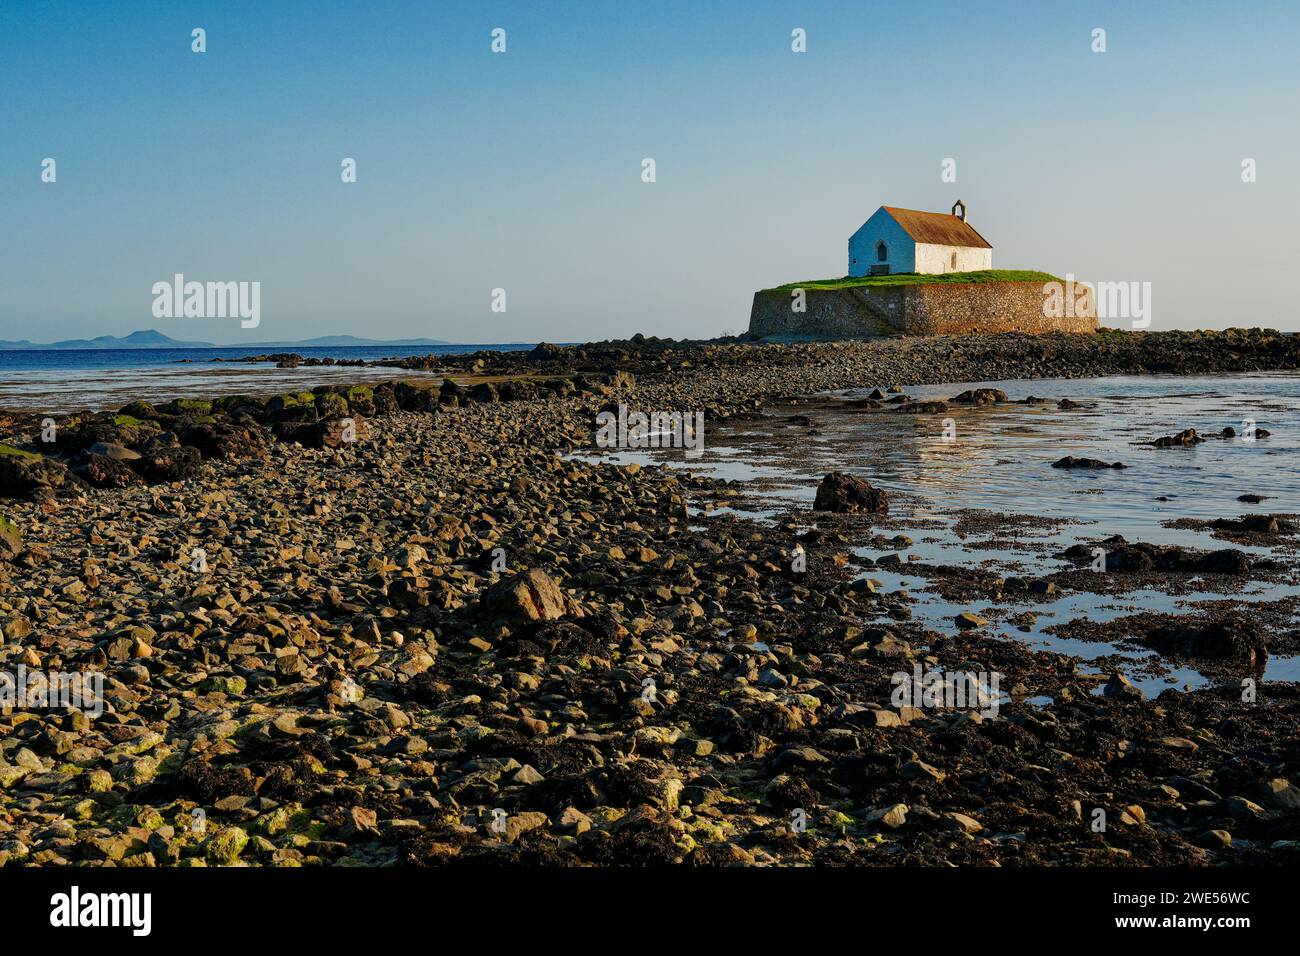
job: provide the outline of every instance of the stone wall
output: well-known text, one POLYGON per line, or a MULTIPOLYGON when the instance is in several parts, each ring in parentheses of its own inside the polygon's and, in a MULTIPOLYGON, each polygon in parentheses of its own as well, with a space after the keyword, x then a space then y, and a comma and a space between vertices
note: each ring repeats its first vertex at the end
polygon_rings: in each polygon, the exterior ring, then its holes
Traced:
POLYGON ((903 299, 901 295, 882 295, 883 292, 898 292, 893 289, 845 289, 841 290, 805 290, 805 312, 793 311, 794 299, 789 291, 768 290, 755 293, 749 328, 750 333, 764 338, 781 339, 825 338, 832 339, 875 337, 900 333, 903 326, 903 299))
POLYGON ((1076 304, 1075 317, 1045 317, 1043 283, 1034 282, 1006 282, 1002 283, 936 283, 901 286, 804 291, 806 311, 797 313, 791 308, 795 300, 789 291, 765 290, 755 294, 748 331, 760 338, 861 338, 903 334, 923 335, 1012 332, 1038 333, 1057 332, 1091 332, 1097 330, 1095 303, 1090 295, 1076 304))

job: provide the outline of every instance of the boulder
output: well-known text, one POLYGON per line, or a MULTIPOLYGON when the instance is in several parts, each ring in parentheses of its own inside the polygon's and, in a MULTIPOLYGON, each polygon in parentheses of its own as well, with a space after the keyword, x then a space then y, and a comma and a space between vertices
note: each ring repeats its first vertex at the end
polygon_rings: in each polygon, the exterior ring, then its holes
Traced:
POLYGON ((277 434, 282 442, 296 442, 307 448, 334 448, 363 440, 369 436, 369 428, 365 420, 359 417, 347 419, 332 419, 306 423, 277 425, 277 434), (350 431, 347 425, 348 420, 352 423, 350 431))
POLYGON ((1009 400, 1006 392, 1000 389, 990 388, 979 388, 964 391, 950 400, 954 403, 976 405, 983 405, 1008 402, 1009 400))
POLYGON ((356 415, 372 416, 376 414, 374 391, 371 387, 364 385, 357 385, 347 388, 346 395, 351 412, 356 415))
POLYGON ((347 399, 339 392, 326 391, 317 394, 315 400, 317 414, 322 419, 333 419, 350 417, 350 409, 347 399))
POLYGON ((1191 447, 1204 442, 1204 438, 1197 434, 1195 428, 1188 428, 1176 434, 1156 439, 1148 443, 1156 447, 1191 447))
POLYGON ((1065 469, 1122 469, 1126 467, 1122 462, 1109 463, 1098 459, 1082 457, 1066 456, 1052 463, 1052 468, 1065 469))
POLYGON ((49 459, 42 455, 29 452, 0 443, 0 497, 25 498, 42 489, 54 489, 62 487, 68 478, 67 469, 62 463, 49 459))
POLYGON ((503 580, 485 591, 480 599, 480 607, 488 617, 514 623, 529 623, 535 621, 554 620, 566 615, 566 606, 564 594, 554 580, 540 569, 532 569, 503 580))
POLYGON ((1250 666, 1262 663, 1267 655, 1258 625, 1244 618, 1230 622, 1218 621, 1186 624, 1178 623, 1155 628, 1145 636, 1144 642, 1158 651, 1189 657, 1237 661, 1250 666))
MULTIPOLYGON (((133 459, 125 459, 87 451, 81 455, 72 466, 72 473, 94 488, 123 488, 143 483, 141 477, 127 462, 141 457, 132 451, 133 459)), ((101 444, 96 444, 93 448, 106 448, 101 444)))
POLYGON ((250 417, 230 421, 220 421, 198 425, 184 430, 181 435, 181 443, 197 448, 203 458, 236 458, 259 457, 265 454, 271 442, 270 433, 250 417))
POLYGON ((841 473, 832 473, 825 476, 817 491, 813 510, 840 513, 862 513, 886 515, 889 509, 888 498, 884 491, 875 488, 865 481, 854 476, 841 473))
POLYGON ((526 360, 530 362, 543 362, 557 359, 562 356, 563 352, 562 348, 551 343, 541 342, 526 354, 526 360))
POLYGON ((1103 696, 1114 699, 1141 701, 1145 696, 1141 690, 1122 674, 1114 672, 1107 683, 1103 688, 1103 696))
POLYGON ((150 484, 184 480, 196 477, 203 471, 202 457, 198 449, 190 446, 168 445, 159 443, 140 458, 132 462, 131 466, 150 484))
POLYGON ((137 452, 120 444, 97 442, 88 449, 88 453, 119 461, 128 461, 138 459, 142 456, 137 452))

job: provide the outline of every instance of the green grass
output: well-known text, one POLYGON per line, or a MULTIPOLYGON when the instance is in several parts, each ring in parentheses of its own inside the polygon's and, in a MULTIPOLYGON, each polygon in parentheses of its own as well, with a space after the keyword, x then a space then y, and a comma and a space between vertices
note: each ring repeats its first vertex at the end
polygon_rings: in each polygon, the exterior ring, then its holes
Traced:
POLYGON ((983 270, 971 272, 961 272, 933 275, 925 275, 910 273, 812 280, 785 284, 765 291, 791 291, 796 289, 815 290, 829 290, 868 287, 892 287, 923 284, 962 284, 1000 282, 1032 282, 1036 283, 1061 282, 1065 281, 1051 274, 1033 270, 983 270))

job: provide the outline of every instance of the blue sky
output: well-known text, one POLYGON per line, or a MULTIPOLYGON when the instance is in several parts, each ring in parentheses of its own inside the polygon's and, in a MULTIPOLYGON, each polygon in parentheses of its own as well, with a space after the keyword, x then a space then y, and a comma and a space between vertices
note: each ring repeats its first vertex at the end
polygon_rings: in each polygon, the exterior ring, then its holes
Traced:
POLYGON ((1258 325, 1300 330, 1288 280, 1300 253, 1299 3, 1140 3, 566 3, 106 0, 71 2, 5 0, 0 18, 0 338, 44 340, 157 328, 175 337, 229 343, 346 333, 374 337, 426 336, 464 342, 583 340, 642 333, 681 337, 744 330, 755 288, 845 273, 846 239, 881 203, 946 211, 958 195, 969 203, 971 222, 993 243, 995 267, 1043 269, 1101 281, 1151 281, 1153 328, 1258 325), (262 282, 262 325, 245 331, 236 319, 154 319, 151 286, 179 271, 189 279, 262 282), (342 158, 358 160, 358 183, 340 182, 342 158), (208 53, 190 52, 192 28, 206 28, 208 53), (507 30, 507 53, 490 53, 490 30, 507 30), (40 182, 43 158, 57 159, 58 182, 40 182), (957 184, 940 182, 942 160, 957 159, 957 184), (806 29, 808 53, 790 52, 793 28, 806 29), (641 182, 642 158, 656 159, 657 183, 641 182), (1090 51, 1093 28, 1107 30, 1107 53, 1090 51), (1244 157, 1257 160, 1258 182, 1240 181, 1244 157), (507 312, 490 311, 492 289, 506 289, 507 312))

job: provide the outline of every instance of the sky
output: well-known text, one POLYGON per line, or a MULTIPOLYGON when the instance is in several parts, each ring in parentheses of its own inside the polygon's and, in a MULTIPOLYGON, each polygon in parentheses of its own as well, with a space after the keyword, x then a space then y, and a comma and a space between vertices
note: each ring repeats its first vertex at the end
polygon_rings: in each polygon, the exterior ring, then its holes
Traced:
POLYGON ((0 339, 49 340, 156 329, 176 338, 234 344, 345 334, 374 338, 428 337, 459 342, 583 341, 642 334, 685 338, 744 331, 755 289, 846 273, 847 237, 882 204, 945 212, 962 197, 973 225, 992 243, 995 268, 1033 268, 1094 281, 1150 283, 1151 328, 1300 327, 1290 281, 1300 253, 1300 3, 1286 2, 779 2, 440 2, 436 0, 211 0, 0 0, 0 339), (153 285, 179 273, 188 280, 261 282, 260 325, 245 330, 237 317, 155 318, 153 285), (192 29, 205 29, 207 52, 192 53, 192 29), (357 182, 342 182, 343 159, 356 159, 357 182), (806 53, 791 50, 794 29, 806 30, 806 53), (42 182, 44 159, 56 160, 56 182, 42 182), (955 159, 957 182, 942 181, 944 159, 955 159), (505 29, 506 52, 491 51, 495 28, 505 29), (1243 160, 1255 160, 1255 182, 1242 182, 1243 160), (643 182, 644 159, 655 160, 655 182, 643 182), (1094 52, 1094 29, 1105 29, 1105 53, 1094 52), (493 311, 494 289, 505 290, 504 311, 493 311))

